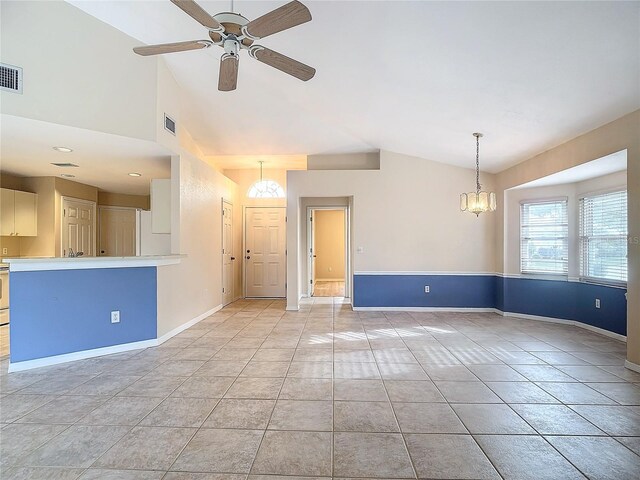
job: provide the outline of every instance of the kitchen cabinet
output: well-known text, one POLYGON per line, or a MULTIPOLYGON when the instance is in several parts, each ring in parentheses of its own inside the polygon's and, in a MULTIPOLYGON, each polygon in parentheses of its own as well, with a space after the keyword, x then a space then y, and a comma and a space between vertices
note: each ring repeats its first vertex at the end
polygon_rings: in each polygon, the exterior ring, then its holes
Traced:
POLYGON ((4 188, 0 190, 0 235, 5 236, 37 236, 37 194, 26 192, 12 190, 4 188))

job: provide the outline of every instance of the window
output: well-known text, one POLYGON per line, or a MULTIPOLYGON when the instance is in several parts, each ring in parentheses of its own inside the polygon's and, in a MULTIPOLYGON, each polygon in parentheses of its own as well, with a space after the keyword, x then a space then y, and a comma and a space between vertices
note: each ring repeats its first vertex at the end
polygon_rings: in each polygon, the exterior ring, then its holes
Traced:
POLYGON ((521 273, 568 275, 568 226, 567 199, 562 200, 527 202, 521 203, 521 273))
POLYGON ((247 194, 248 198, 284 198, 285 196, 284 190, 277 182, 270 180, 260 180, 252 185, 249 190, 247 194))
POLYGON ((627 191, 618 191, 599 195, 586 196, 580 199, 579 233, 580 239, 580 276, 586 280, 591 280, 609 283, 622 283, 627 281, 627 191))

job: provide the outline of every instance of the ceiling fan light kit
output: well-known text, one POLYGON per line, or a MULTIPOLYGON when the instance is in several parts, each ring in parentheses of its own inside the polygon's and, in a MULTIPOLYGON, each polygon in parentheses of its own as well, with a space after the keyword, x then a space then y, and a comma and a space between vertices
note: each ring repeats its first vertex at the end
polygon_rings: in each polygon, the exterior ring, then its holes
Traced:
POLYGON ((218 89, 222 91, 236 90, 240 50, 244 49, 248 51, 250 57, 304 81, 310 80, 315 74, 315 69, 263 46, 253 43, 257 40, 310 21, 312 17, 307 7, 297 0, 292 1, 252 21, 239 14, 232 12, 225 12, 212 16, 208 13, 193 0, 169 0, 202 25, 207 28, 210 40, 198 40, 137 47, 133 49, 135 53, 144 56, 202 49, 217 45, 223 48, 225 53, 221 56, 218 89))

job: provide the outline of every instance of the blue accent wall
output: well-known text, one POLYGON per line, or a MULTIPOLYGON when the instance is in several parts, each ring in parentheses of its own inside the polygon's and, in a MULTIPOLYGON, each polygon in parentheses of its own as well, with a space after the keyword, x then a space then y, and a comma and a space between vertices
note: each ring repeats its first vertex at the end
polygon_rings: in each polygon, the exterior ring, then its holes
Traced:
POLYGON ((157 276, 155 267, 138 267, 134 268, 121 268, 19 272, 10 272, 10 292, 11 316, 10 355, 12 363, 80 351, 157 338, 157 276), (114 324, 110 323, 110 312, 114 310, 120 310, 120 323, 114 324))
POLYGON ((494 275, 354 275, 354 307, 435 307, 468 308, 495 308, 496 283, 494 275), (430 285, 430 294, 425 294, 424 289, 426 285, 430 285))
POLYGON ((437 307, 460 308, 495 308, 501 311, 576 321, 626 336, 626 290, 621 288, 562 280, 548 280, 524 278, 506 278, 490 275, 354 275, 354 307, 437 307), (601 299, 601 309, 595 309, 595 298, 601 299), (424 285, 430 285, 430 294, 424 294, 424 285))

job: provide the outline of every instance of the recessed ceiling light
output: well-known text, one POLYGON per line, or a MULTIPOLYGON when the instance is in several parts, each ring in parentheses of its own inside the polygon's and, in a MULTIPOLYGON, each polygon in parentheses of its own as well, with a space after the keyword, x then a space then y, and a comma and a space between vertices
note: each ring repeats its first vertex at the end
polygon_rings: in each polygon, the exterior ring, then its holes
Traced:
POLYGON ((75 175, 69 174, 61 174, 61 177, 70 178, 75 178, 75 175))
POLYGON ((59 152, 66 153, 70 153, 74 151, 71 148, 59 146, 54 146, 53 149, 59 152))
POLYGON ((133 172, 132 173, 128 173, 129 176, 134 177, 141 177, 142 175, 141 173, 133 172))

